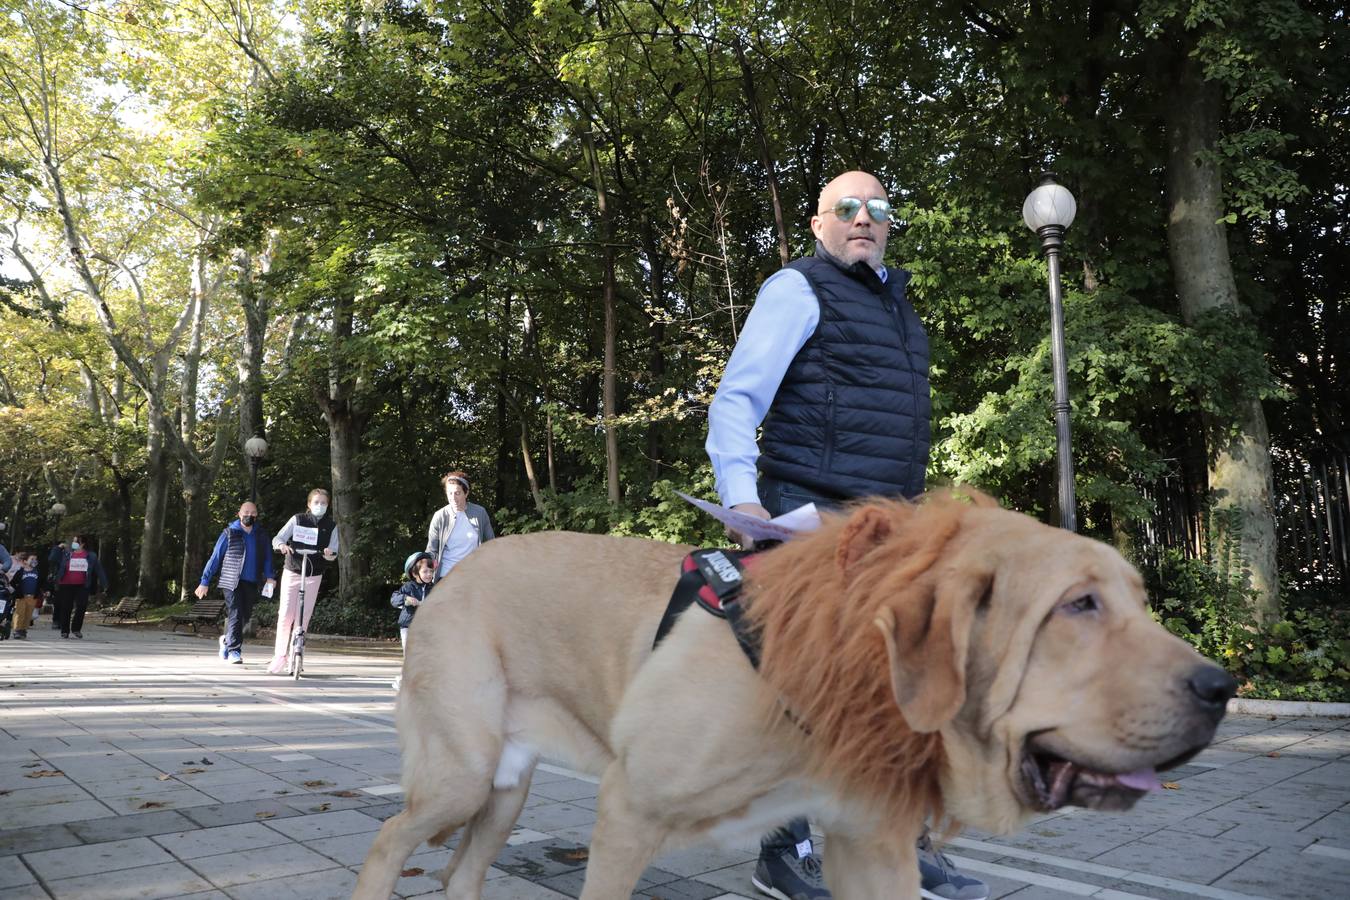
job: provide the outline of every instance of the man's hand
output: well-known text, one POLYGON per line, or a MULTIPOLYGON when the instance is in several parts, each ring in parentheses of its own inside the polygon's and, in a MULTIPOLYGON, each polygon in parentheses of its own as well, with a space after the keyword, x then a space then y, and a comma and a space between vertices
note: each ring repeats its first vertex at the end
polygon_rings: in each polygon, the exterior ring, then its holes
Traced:
POLYGON ((331 561, 335 559, 337 554, 329 548, 324 548, 322 555, 325 560, 331 561))
MULTIPOLYGON (((773 518, 769 513, 760 503, 742 503, 731 507, 734 511, 766 520, 773 518)), ((732 541, 740 544, 743 548, 750 549, 754 542, 728 526, 727 533, 732 541)))
POLYGON ((404 600, 404 605, 410 607, 415 607, 421 604, 416 598, 409 597, 404 600))
POLYGON ((195 598, 201 599, 205 597, 209 590, 208 585, 199 585, 194 592, 195 598))
POLYGON ((282 543, 278 549, 283 555, 288 556, 293 552, 291 546, 287 543, 282 543))
POLYGON ((268 578, 265 582, 265 586, 270 586, 275 587, 275 578, 268 578))

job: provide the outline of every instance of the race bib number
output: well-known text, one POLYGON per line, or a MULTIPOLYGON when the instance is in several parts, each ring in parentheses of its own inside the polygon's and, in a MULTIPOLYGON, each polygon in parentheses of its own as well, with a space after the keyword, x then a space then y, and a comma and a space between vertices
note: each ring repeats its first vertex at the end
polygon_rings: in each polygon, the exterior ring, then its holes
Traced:
POLYGON ((88 562, 87 558, 76 558, 72 557, 69 564, 68 571, 84 573, 88 571, 88 562))
POLYGON ((307 544, 313 546, 317 546, 318 540, 318 531, 317 527, 307 527, 296 525, 293 532, 293 540, 297 543, 307 544))

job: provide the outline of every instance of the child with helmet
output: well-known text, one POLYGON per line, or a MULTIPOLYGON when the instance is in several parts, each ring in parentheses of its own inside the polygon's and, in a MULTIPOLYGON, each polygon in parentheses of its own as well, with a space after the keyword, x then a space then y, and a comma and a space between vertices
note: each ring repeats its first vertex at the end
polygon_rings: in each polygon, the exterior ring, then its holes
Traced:
MULTIPOLYGON (((391 605, 400 611, 398 622, 401 641, 405 651, 409 628, 417 609, 425 600, 435 577, 435 561, 432 554, 423 551, 411 554, 405 561, 403 572, 406 581, 391 595, 391 605)), ((401 683, 401 675, 393 679, 392 686, 397 692, 401 683)))

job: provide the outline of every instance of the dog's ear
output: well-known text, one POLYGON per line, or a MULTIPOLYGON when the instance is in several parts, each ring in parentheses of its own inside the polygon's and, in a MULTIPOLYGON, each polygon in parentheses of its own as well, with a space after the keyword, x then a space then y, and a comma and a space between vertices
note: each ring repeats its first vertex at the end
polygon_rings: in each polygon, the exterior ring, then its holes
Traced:
POLYGON ((874 623, 881 632, 887 648, 894 696, 901 713, 914 731, 924 733, 936 731, 958 713, 966 699, 965 675, 969 644, 976 611, 993 584, 991 571, 938 574, 932 584, 906 595, 900 603, 882 608, 874 623))
POLYGON ((836 565, 848 582, 849 574, 860 560, 883 543, 891 534, 893 525, 892 518, 882 507, 869 506, 856 510, 846 524, 840 536, 836 549, 836 565))

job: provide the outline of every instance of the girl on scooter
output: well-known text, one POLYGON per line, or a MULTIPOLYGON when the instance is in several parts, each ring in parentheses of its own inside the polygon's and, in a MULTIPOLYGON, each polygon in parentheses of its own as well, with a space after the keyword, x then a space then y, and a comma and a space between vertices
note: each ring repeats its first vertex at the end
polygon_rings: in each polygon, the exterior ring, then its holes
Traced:
POLYGON ((307 631, 327 563, 336 559, 338 548, 338 534, 329 506, 329 493, 321 488, 315 488, 308 494, 306 510, 291 517, 278 532, 273 541, 273 548, 285 555, 284 569, 281 581, 274 655, 267 669, 270 674, 282 674, 287 671, 291 636, 299 606, 302 578, 302 557, 294 549, 323 550, 310 556, 304 564, 303 592, 304 606, 301 622, 302 631, 307 631))

